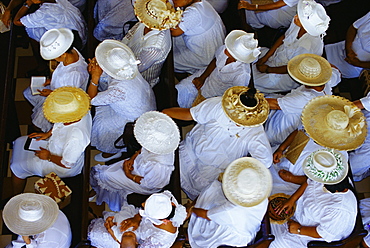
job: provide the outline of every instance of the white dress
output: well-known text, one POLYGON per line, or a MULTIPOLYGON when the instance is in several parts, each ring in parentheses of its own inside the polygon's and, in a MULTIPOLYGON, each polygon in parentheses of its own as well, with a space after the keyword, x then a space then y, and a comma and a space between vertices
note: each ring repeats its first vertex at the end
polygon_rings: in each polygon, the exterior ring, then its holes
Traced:
MULTIPOLYGON (((227 56, 225 53, 225 45, 223 45, 217 49, 216 54, 216 68, 212 72, 206 79, 201 89, 201 93, 203 97, 208 98, 218 96, 222 96, 225 91, 229 88, 233 86, 247 86, 249 82, 250 76, 250 64, 245 63, 238 61, 233 62, 226 65, 227 56)), ((178 84, 175 85, 178 92, 178 96, 177 100, 180 107, 186 108, 190 108, 192 104, 197 97, 198 91, 192 81, 196 77, 198 77, 205 71, 206 67, 196 72, 192 75, 184 79, 178 84)))
MULTIPOLYGON (((297 40, 297 36, 300 29, 292 20, 290 27, 285 34, 283 42, 276 50, 272 56, 267 60, 266 65, 273 67, 283 66, 288 64, 288 61, 297 55, 305 53, 312 53, 321 56, 323 52, 323 40, 318 36, 313 36, 307 33, 306 33, 297 40)), ((263 93, 269 93, 289 91, 299 86, 299 84, 292 79, 288 74, 262 73, 258 71, 255 64, 253 64, 253 74, 255 87, 263 93)), ((268 50, 267 48, 262 48, 261 51, 260 58, 264 56, 268 50)))
POLYGON ((210 185, 227 166, 233 161, 238 158, 247 156, 249 154, 253 157, 261 161, 267 168, 271 166, 272 162, 272 151, 262 125, 255 127, 250 127, 238 126, 227 117, 222 108, 221 103, 221 97, 214 97, 206 100, 195 107, 191 108, 190 111, 193 118, 197 123, 191 131, 186 136, 179 146, 180 156, 180 166, 181 186, 191 199, 195 199, 203 189, 210 185))
POLYGON ((55 123, 52 130, 52 134, 48 141, 47 149, 54 155, 61 156, 62 158, 61 163, 66 166, 71 168, 64 168, 54 163, 47 160, 42 160, 36 156, 33 151, 24 150, 24 145, 28 137, 26 135, 19 138, 14 142, 13 153, 10 166, 13 173, 19 178, 24 179, 30 176, 44 176, 51 172, 55 172, 60 178, 71 177, 77 175, 81 172, 84 164, 84 151, 90 142, 91 128, 91 116, 89 112, 79 121, 66 126, 62 123, 55 123))
POLYGON ((255 236, 259 229, 263 218, 266 212, 268 204, 268 200, 266 199, 256 206, 250 207, 244 207, 234 204, 227 200, 223 193, 221 183, 216 180, 201 193, 197 200, 195 207, 208 210, 207 215, 210 221, 197 216, 193 212, 188 225, 188 232, 190 245, 194 248, 202 248, 206 247, 211 248, 215 248, 221 245, 238 246, 247 246, 250 242, 254 240, 255 236))
POLYGON ((140 64, 138 65, 138 69, 141 74, 148 83, 153 87, 159 82, 159 77, 161 72, 162 66, 166 59, 171 49, 172 44, 170 30, 161 30, 163 31, 153 30, 149 31, 148 33, 144 35, 144 31, 145 25, 140 22, 134 25, 122 40, 122 44, 123 43, 130 47, 133 52, 138 60, 140 60, 140 64))
MULTIPOLYGON (((291 23, 292 18, 297 14, 297 8, 298 0, 283 0, 286 5, 280 8, 272 10, 266 11, 257 12, 250 10, 245 10, 246 20, 249 25, 254 28, 257 29, 263 28, 265 25, 272 28, 277 29, 281 27, 289 27, 291 23)), ((252 0, 248 0, 249 4, 252 0)), ((279 0, 274 0, 275 3, 279 0)))
POLYGON ((169 183, 171 174, 174 169, 174 153, 164 154, 155 154, 150 152, 144 148, 142 148, 141 153, 136 158, 133 165, 134 169, 131 173, 143 177, 140 184, 134 182, 126 176, 123 170, 123 161, 120 161, 108 166, 106 165, 97 165, 92 167, 90 177, 90 184, 97 194, 96 202, 99 206, 102 202, 106 202, 112 211, 118 211, 126 201, 127 195, 134 192, 136 193, 148 195, 159 191, 169 183))
MULTIPOLYGON (((367 14, 353 23, 353 27, 358 30, 354 40, 352 44, 352 48, 355 53, 360 61, 370 61, 370 11, 367 14)), ((363 68, 354 66, 348 63, 344 60, 346 57, 345 44, 345 40, 337 43, 325 45, 325 49, 328 61, 338 67, 342 74, 342 78, 354 78, 358 77, 363 68)))
MULTIPOLYGON (((65 66, 61 61, 58 65, 53 74, 51 79, 50 86, 47 86, 48 89, 54 90, 61 87, 67 86, 71 86, 79 88, 86 90, 87 85, 89 77, 87 69, 87 64, 85 60, 81 54, 75 49, 79 56, 79 60, 76 62, 65 66)), ((49 131, 52 127, 52 123, 45 119, 42 107, 46 97, 38 95, 33 95, 29 86, 23 93, 24 97, 34 106, 33 110, 33 114, 31 116, 33 124, 38 127, 44 132, 49 131)))
POLYGON ((79 9, 72 5, 69 1, 65 0, 56 0, 56 3, 51 3, 45 2, 41 5, 39 9, 33 13, 23 16, 20 20, 25 27, 29 37, 39 42, 41 38, 46 31, 52 29, 67 28, 78 31, 80 37, 83 45, 87 42, 87 28, 86 23, 79 9))
POLYGON ((289 233, 287 223, 281 225, 275 224, 271 224, 271 233, 275 236, 275 240, 270 244, 269 248, 285 248, 289 247, 300 248, 306 248, 309 241, 316 240, 323 240, 327 242, 335 241, 343 239, 349 236, 354 227, 357 213, 357 201, 353 192, 349 190, 343 193, 333 193, 323 191, 323 184, 308 179, 308 186, 303 194, 296 203, 296 208, 295 213, 292 219, 298 222, 303 226, 317 226, 316 230, 322 238, 313 238, 308 236, 289 233))
POLYGON ((93 121, 91 144, 101 151, 108 153, 116 153, 120 151, 120 149, 115 148, 114 145, 115 140, 122 134, 126 123, 135 121, 143 113, 156 109, 155 96, 149 84, 142 77, 139 72, 136 77, 130 80, 117 80, 110 77, 108 85, 108 89, 102 92, 99 92, 91 101, 92 105, 97 106, 95 115, 93 121))
POLYGON ((173 38, 174 61, 175 72, 187 72, 192 74, 200 69, 206 68, 215 55, 216 49, 223 45, 225 37, 226 31, 225 27, 219 15, 207 1, 201 0, 203 1, 196 2, 186 8, 183 14, 182 19, 178 26, 184 33, 179 36, 173 38))
POLYGON ((359 206, 361 214, 364 227, 364 229, 368 231, 368 234, 364 237, 364 241, 368 247, 369 245, 370 247, 370 198, 367 198, 360 200, 359 206))

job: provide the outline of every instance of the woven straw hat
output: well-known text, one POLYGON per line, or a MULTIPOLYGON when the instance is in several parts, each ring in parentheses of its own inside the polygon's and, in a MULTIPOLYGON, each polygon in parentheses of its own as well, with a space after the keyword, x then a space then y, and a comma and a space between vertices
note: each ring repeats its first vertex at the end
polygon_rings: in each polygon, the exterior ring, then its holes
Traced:
POLYGON ((342 97, 330 95, 316 97, 309 101, 304 108, 301 116, 302 122, 306 131, 313 140, 322 146, 339 150, 353 150, 360 146, 365 140, 367 132, 367 127, 364 115, 358 107, 348 100, 342 97))
POLYGON ((180 135, 179 130, 175 122, 167 115, 163 113, 156 111, 150 111, 141 115, 137 120, 134 127, 134 135, 137 140, 144 148, 153 153, 160 154, 165 154, 173 152, 178 146, 180 139, 180 135))
POLYGON ((348 172, 348 165, 347 161, 342 154, 332 149, 322 149, 316 151, 312 153, 307 157, 302 165, 304 173, 311 179, 320 183, 329 184, 335 184, 341 182, 346 176, 348 172))
POLYGON ((308 33, 313 36, 318 36, 324 33, 328 29, 330 18, 326 13, 325 8, 321 4, 317 3, 313 0, 300 0, 298 3, 297 10, 299 19, 302 25, 307 32, 308 33))
POLYGON ((255 98, 257 101, 257 105, 253 107, 249 107, 244 105, 240 100, 240 95, 247 92, 250 88, 243 86, 235 86, 226 90, 223 95, 222 100, 222 106, 224 111, 229 118, 234 122, 239 125, 246 126, 258 126, 263 124, 267 119, 269 112, 269 105, 262 93, 256 93, 255 98))
POLYGON ((229 53, 237 60, 246 63, 250 63, 256 60, 256 59, 261 52, 258 46, 258 40, 254 38, 254 33, 248 33, 244 31, 240 30, 232 30, 227 36, 225 40, 225 45, 229 53))
POLYGON ((278 203, 283 202, 288 199, 290 198, 290 196, 283 193, 279 193, 272 195, 268 198, 269 202, 268 208, 268 212, 270 219, 270 223, 275 224, 282 224, 286 223, 294 214, 296 205, 295 203, 294 205, 291 212, 289 213, 285 213, 285 211, 281 211, 283 212, 279 215, 278 216, 275 212, 275 208, 276 208, 278 203))
POLYGON ((257 159, 249 157, 243 157, 233 161, 226 169, 222 178, 222 185, 223 191, 227 199, 234 204, 246 207, 251 207, 257 205, 267 198, 270 195, 272 187, 272 178, 268 169, 257 159))
POLYGON ((46 60, 51 60, 57 58, 66 52, 71 46, 73 42, 74 38, 73 34, 71 30, 66 28, 61 28, 59 29, 51 29, 45 32, 41 38, 40 41, 40 53, 42 57, 46 60))
POLYGON ((305 85, 312 86, 319 86, 323 85, 329 81, 332 74, 332 70, 329 62, 324 58, 320 56, 313 54, 301 54, 294 57, 289 61, 287 66, 289 75, 296 81, 305 85))
POLYGON ((53 225, 57 218, 59 214, 59 209, 57 204, 51 197, 40 194, 30 193, 24 193, 15 196, 8 201, 4 208, 3 213, 3 218, 4 222, 9 229, 14 233, 19 235, 26 236, 35 235, 41 233, 46 230, 53 225))
POLYGON ((163 0, 136 0, 134 3, 134 8, 135 14, 140 22, 141 22, 150 29, 161 30, 172 28, 175 28, 181 20, 181 18, 183 11, 178 7, 176 11, 169 1, 163 0))
POLYGON ((90 108, 90 97, 86 92, 79 88, 67 86, 68 87, 61 87, 54 90, 46 99, 43 105, 43 110, 45 118, 49 121, 53 123, 68 123, 80 120, 84 116, 87 114, 90 108))
POLYGON ((101 68, 110 76, 116 79, 123 80, 129 79, 133 79, 138 74, 138 70, 137 66, 140 62, 135 56, 131 49, 126 45, 119 41, 107 39, 100 43, 97 47, 95 51, 96 60, 101 68))

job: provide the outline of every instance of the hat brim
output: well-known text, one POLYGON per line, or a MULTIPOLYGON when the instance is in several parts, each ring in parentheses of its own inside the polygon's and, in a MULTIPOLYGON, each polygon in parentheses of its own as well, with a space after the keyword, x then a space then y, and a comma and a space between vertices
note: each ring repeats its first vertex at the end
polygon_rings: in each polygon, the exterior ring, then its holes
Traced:
POLYGON ((250 53, 249 56, 243 56, 243 55, 236 52, 234 43, 236 39, 244 35, 246 35, 246 32, 244 31, 239 30, 235 30, 231 32, 230 32, 225 39, 225 44, 226 48, 231 55, 237 60, 246 63, 251 63, 256 60, 258 56, 253 56, 253 53, 250 53))
MULTIPOLYGON (((294 214, 296 206, 296 204, 295 203, 290 213, 286 215, 285 219, 281 220, 276 220, 271 218, 271 215, 270 218, 270 223, 275 224, 283 224, 287 222, 294 214)), ((269 202, 268 211, 271 205, 271 201, 276 198, 280 197, 283 198, 288 199, 292 196, 287 195, 283 193, 275 193, 277 194, 272 195, 268 198, 269 202)), ((273 208, 272 210, 274 210, 273 208)))
MULTIPOLYGON (((318 30, 315 25, 313 25, 311 21, 309 19, 305 18, 304 17, 304 13, 303 13, 305 2, 304 4, 304 0, 300 0, 298 3, 297 8, 298 17, 303 27, 307 32, 309 34, 313 36, 318 36, 325 32, 326 31, 322 32, 318 31, 318 30)), ((317 3, 317 7, 320 8, 324 9, 324 8, 321 4, 317 3)), ((329 22, 328 20, 327 22, 329 22)))
MULTIPOLYGON (((70 29, 66 28, 61 28, 57 30, 61 33, 61 35, 65 36, 65 40, 66 42, 62 44, 61 45, 55 53, 55 54, 52 55, 46 52, 41 45, 40 46, 40 53, 43 59, 48 60, 52 60, 59 57, 65 53, 71 46, 73 44, 74 38, 73 32, 70 29)), ((50 32, 54 32, 55 30, 56 29, 51 29, 44 33, 40 40, 40 44, 42 43, 44 37, 46 37, 50 32)))

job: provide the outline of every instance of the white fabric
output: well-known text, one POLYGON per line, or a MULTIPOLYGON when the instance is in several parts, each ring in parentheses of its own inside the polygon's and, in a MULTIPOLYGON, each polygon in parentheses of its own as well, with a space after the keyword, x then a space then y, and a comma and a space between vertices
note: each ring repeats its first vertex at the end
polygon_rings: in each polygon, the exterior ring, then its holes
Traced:
POLYGON ((161 30, 163 31, 153 30, 149 31, 148 33, 144 35, 144 31, 145 25, 140 22, 134 25, 122 40, 122 43, 126 44, 132 51, 140 62, 138 66, 139 71, 147 82, 153 87, 159 82, 159 76, 161 72, 162 66, 167 57, 167 56, 171 49, 171 39, 170 30, 161 30))
POLYGON ((174 169, 174 153, 164 154, 155 154, 148 151, 144 148, 142 148, 141 153, 136 158, 133 165, 134 169, 131 173, 143 177, 140 184, 136 183, 132 179, 127 178, 122 168, 123 164, 123 160, 109 166, 105 165, 97 165, 92 167, 90 177, 90 184, 97 194, 96 202, 99 206, 102 202, 106 202, 112 211, 118 211, 125 202, 128 194, 134 193, 144 194, 148 195, 159 191, 169 183, 171 174, 174 169))
POLYGON ((121 150, 114 147, 114 142, 123 132, 126 122, 132 122, 144 113, 156 109, 155 97, 153 91, 149 85, 139 73, 136 77, 130 80, 117 80, 109 77, 108 89, 102 92, 100 92, 92 99, 91 104, 97 106, 95 115, 93 121, 91 144, 101 151, 109 153, 116 153, 121 150))
POLYGON ((224 169, 234 160, 249 154, 264 164, 267 168, 271 166, 272 162, 272 152, 262 125, 255 127, 248 127, 238 126, 227 117, 222 108, 221 103, 221 97, 214 97, 206 100, 195 107, 191 108, 190 111, 193 118, 197 123, 193 129, 187 134, 185 140, 180 143, 180 165, 181 187, 192 200, 206 187, 213 182, 224 169))
POLYGON ((203 1, 196 2, 186 8, 183 14, 182 19, 178 26, 184 33, 181 35, 173 38, 174 64, 176 72, 187 72, 192 74, 198 70, 207 67, 215 55, 216 49, 221 46, 224 42, 226 31, 225 27, 219 15, 207 1, 201 0, 203 1))
POLYGON ((30 38, 40 41, 41 37, 46 31, 55 28, 57 29, 62 28, 67 28, 78 31, 80 37, 84 46, 87 40, 87 28, 86 23, 79 9, 72 5, 69 1, 65 0, 56 0, 56 3, 52 3, 44 2, 40 7, 40 8, 33 13, 23 16, 20 20, 25 27, 28 34, 30 38))
MULTIPOLYGON (((45 88, 49 89, 54 90, 61 87, 67 86, 71 86, 80 88, 86 90, 87 85, 89 77, 87 69, 87 64, 85 60, 81 54, 75 49, 79 56, 79 60, 74 63, 64 66, 63 62, 60 62, 55 70, 52 75, 50 85, 45 88)), ((52 123, 45 119, 42 107, 46 97, 38 95, 33 95, 29 86, 23 93, 24 97, 34 106, 33 110, 33 114, 31 116, 33 124, 38 127, 44 132, 49 131, 52 127, 52 123)))
POLYGON ((55 123, 52 130, 52 134, 48 141, 47 149, 49 150, 52 155, 62 156, 61 164, 71 168, 67 169, 46 160, 42 160, 36 156, 33 151, 24 150, 24 145, 28 137, 26 135, 19 138, 14 142, 13 153, 10 166, 13 173, 19 178, 25 179, 24 178, 35 175, 40 176, 44 176, 51 172, 55 172, 60 178, 76 176, 80 173, 84 164, 84 153, 85 149, 90 142, 91 128, 91 116, 89 112, 79 121, 69 125, 65 125, 62 123, 55 123))
POLYGON ((43 232, 39 234, 32 236, 31 244, 27 244, 23 241, 22 236, 18 236, 17 240, 12 241, 12 243, 6 247, 11 248, 21 248, 24 246, 27 248, 69 248, 71 244, 72 234, 69 222, 67 218, 62 211, 59 210, 59 214, 57 219, 55 223, 49 228, 43 232))
MULTIPOLYGON (((218 96, 222 96, 225 91, 229 88, 233 86, 247 86, 249 82, 250 78, 250 64, 248 64, 238 61, 233 62, 226 65, 227 56, 225 53, 225 45, 223 45, 217 49, 216 54, 216 67, 212 72, 206 79, 201 89, 201 94, 206 98, 218 96)), ((198 91, 192 81, 195 77, 199 77, 206 69, 205 68, 196 72, 192 75, 184 79, 178 84, 175 85, 178 92, 178 96, 177 100, 180 107, 186 108, 190 108, 196 97, 197 97, 198 91)))
POLYGON ((260 227, 261 222, 267 209, 268 200, 266 199, 256 206, 250 207, 244 207, 233 204, 226 199, 223 193, 221 183, 216 180, 207 188, 203 191, 201 193, 197 200, 195 207, 208 210, 207 215, 210 221, 192 214, 188 227, 188 232, 190 244, 192 248, 217 247, 221 245, 240 246, 245 246, 253 240, 260 227))
MULTIPOLYGON (((310 34, 306 33, 297 40, 297 36, 300 29, 292 20, 290 27, 285 34, 283 42, 276 50, 272 56, 267 60, 266 65, 273 67, 283 66, 288 64, 288 61, 297 55, 305 53, 312 53, 321 56, 323 52, 323 40, 318 36, 311 36, 310 34)), ((258 71, 255 64, 253 64, 253 74, 255 86, 257 89, 264 93, 270 93, 282 91, 288 91, 299 86, 288 74, 262 73, 258 71)), ((262 48, 259 58, 263 57, 266 53, 268 49, 266 48, 262 48)))
POLYGON ((313 238, 308 236, 288 233, 287 223, 281 225, 275 224, 271 224, 271 233, 275 236, 275 240, 270 244, 269 248, 285 248, 289 247, 300 248, 306 248, 309 241, 314 240, 324 240, 329 242, 343 239, 350 235, 354 227, 357 213, 357 202, 353 192, 349 190, 344 193, 333 193, 323 191, 323 184, 308 179, 308 186, 303 194, 296 203, 296 210, 294 216, 291 218, 304 226, 317 226, 316 230, 322 238, 313 238))
POLYGON ((368 247, 369 245, 370 247, 370 198, 366 198, 361 200, 360 201, 359 206, 362 218, 363 226, 364 224, 364 229, 368 231, 369 233, 364 237, 364 241, 368 247))

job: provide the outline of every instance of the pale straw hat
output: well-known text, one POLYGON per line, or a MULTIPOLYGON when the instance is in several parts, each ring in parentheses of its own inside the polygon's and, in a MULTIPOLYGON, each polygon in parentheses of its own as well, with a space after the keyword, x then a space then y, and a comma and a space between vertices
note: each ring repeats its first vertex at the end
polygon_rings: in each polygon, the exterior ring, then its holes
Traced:
POLYGON ((278 204, 282 202, 284 203, 288 198, 289 200, 290 196, 283 193, 278 193, 273 195, 272 195, 267 199, 269 200, 268 211, 267 209, 270 219, 270 223, 275 224, 283 224, 287 222, 294 214, 296 206, 296 204, 295 203, 292 209, 288 214, 284 211, 282 211, 280 215, 275 214, 275 209, 278 205, 278 204))
POLYGON ((304 127, 309 136, 316 142, 322 146, 339 150, 353 150, 362 145, 366 137, 367 131, 367 127, 365 118, 361 110, 348 100, 342 97, 331 95, 314 97, 304 108, 301 116, 304 127))
POLYGON ((320 56, 313 54, 301 54, 292 58, 288 63, 287 69, 290 76, 296 81, 305 85, 312 86, 319 86, 323 85, 329 81, 332 74, 332 70, 329 62, 324 58, 320 56))
POLYGON ((243 157, 233 161, 226 169, 222 178, 222 188, 225 195, 228 200, 233 203, 245 207, 251 207, 259 204, 270 195, 272 187, 272 178, 269 170, 257 159, 249 157, 243 157))
POLYGON ((97 47, 95 51, 96 60, 101 68, 110 76, 116 79, 122 80, 126 80, 133 79, 138 74, 138 70, 137 66, 140 62, 135 56, 131 49, 126 45, 119 41, 107 39, 100 43, 97 47))
POLYGON ((45 118, 49 121, 53 123, 68 123, 80 120, 84 116, 87 114, 90 108, 90 97, 86 92, 79 88, 67 86, 55 89, 46 99, 43 105, 43 110, 45 118))
POLYGON ((11 232, 19 235, 26 236, 35 235, 43 232, 52 226, 55 222, 59 214, 59 209, 57 203, 53 199, 48 196, 40 194, 30 193, 24 193, 15 196, 8 201, 4 208, 3 213, 3 218, 4 222, 11 232))
POLYGON ((256 60, 258 56, 261 52, 258 46, 258 40, 254 38, 254 33, 248 33, 244 31, 240 30, 234 30, 229 33, 225 39, 225 45, 229 53, 237 60, 246 63, 250 63, 256 60))
POLYGON ((73 34, 71 30, 66 28, 61 28, 59 29, 51 29, 45 32, 41 38, 40 41, 40 53, 42 57, 46 60, 51 60, 57 58, 66 52, 71 46, 73 42, 74 38, 73 34))
POLYGON ((326 13, 325 8, 321 4, 317 3, 313 0, 299 0, 297 7, 298 16, 301 23, 304 28, 310 35, 315 36, 323 35, 328 28, 330 20, 330 17, 326 13))
POLYGON ((171 28, 175 28, 181 20, 181 18, 183 11, 178 8, 175 10, 171 3, 165 0, 136 0, 134 3, 134 8, 135 14, 139 21, 143 23, 147 28, 158 30, 162 30, 171 28))
POLYGON ((257 102, 256 106, 252 107, 245 106, 240 100, 240 96, 245 93, 250 89, 244 86, 235 86, 226 90, 223 95, 222 100, 222 106, 225 113, 232 121, 239 125, 246 126, 258 126, 263 124, 267 119, 269 112, 269 105, 265 98, 263 94, 258 92, 254 95, 257 102))
POLYGON ((163 113, 156 111, 150 111, 141 115, 137 120, 134 127, 134 135, 137 140, 144 148, 153 153, 160 154, 166 154, 175 151, 178 146, 180 139, 180 133, 178 128, 175 122, 167 115, 163 113))

